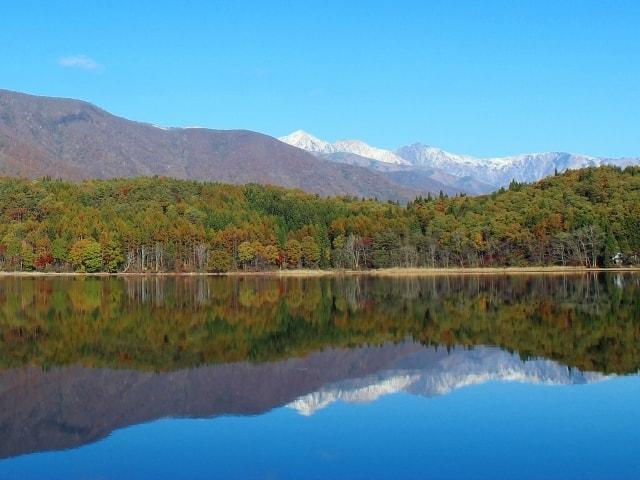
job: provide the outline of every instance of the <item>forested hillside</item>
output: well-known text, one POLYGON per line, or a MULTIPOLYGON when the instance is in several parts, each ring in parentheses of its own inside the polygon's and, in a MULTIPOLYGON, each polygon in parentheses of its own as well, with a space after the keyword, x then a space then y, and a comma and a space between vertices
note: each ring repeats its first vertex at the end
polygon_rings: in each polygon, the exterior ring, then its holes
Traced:
POLYGON ((6 270, 79 271, 95 272, 271 270, 281 268, 319 268, 442 267, 560 265, 609 266, 615 262, 637 262, 640 251, 640 167, 601 167, 567 172, 530 185, 512 183, 510 188, 482 197, 419 198, 405 206, 346 197, 324 198, 299 191, 251 184, 240 186, 160 178, 93 180, 76 183, 49 179, 37 180, 0 179, 0 269, 6 270))

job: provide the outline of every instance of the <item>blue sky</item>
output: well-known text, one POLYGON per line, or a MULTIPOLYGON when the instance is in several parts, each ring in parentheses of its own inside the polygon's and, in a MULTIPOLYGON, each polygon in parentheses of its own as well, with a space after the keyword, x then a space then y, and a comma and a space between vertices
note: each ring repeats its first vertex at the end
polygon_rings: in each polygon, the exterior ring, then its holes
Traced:
POLYGON ((88 100, 116 114, 161 125, 251 129, 279 136, 301 127, 325 139, 358 138, 387 149, 419 141, 457 152, 486 156, 549 150, 563 150, 603 156, 640 156, 640 1, 388 1, 352 1, 170 2, 166 1, 50 2, 6 2, 0 16, 0 88, 88 100))

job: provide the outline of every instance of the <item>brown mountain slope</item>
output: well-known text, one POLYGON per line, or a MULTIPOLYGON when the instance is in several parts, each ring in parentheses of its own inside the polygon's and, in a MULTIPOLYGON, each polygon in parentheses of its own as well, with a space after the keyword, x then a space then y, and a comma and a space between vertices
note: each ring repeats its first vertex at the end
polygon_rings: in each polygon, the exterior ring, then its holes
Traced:
POLYGON ((422 192, 401 186, 381 174, 357 166, 335 163, 319 159, 306 152, 259 133, 241 130, 165 129, 117 117, 86 102, 68 99, 40 97, 0 90, 0 175, 33 177, 50 176, 70 179, 124 177, 146 175, 158 175, 201 180, 211 180, 239 184, 253 182, 299 188, 324 195, 347 194, 385 199, 406 200, 422 192))

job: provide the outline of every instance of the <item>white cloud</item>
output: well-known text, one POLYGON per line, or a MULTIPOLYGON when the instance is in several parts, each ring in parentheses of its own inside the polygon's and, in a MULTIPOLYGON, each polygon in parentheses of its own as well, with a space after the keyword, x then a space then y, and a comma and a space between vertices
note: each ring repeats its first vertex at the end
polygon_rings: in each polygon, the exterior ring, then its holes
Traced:
POLYGON ((59 66, 67 68, 78 68, 83 70, 94 71, 100 71, 104 70, 104 66, 96 61, 90 57, 82 54, 77 54, 79 55, 68 56, 60 58, 58 62, 59 66))

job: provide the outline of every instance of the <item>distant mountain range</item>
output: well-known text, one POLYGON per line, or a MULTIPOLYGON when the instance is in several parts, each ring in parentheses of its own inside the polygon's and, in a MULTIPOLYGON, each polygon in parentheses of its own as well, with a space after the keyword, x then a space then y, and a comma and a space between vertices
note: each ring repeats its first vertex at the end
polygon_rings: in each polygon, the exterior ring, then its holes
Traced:
POLYGON ((606 159, 563 153, 542 153, 490 159, 480 159, 451 153, 421 144, 415 144, 392 151, 371 146, 359 140, 346 140, 329 143, 300 130, 279 139, 246 130, 214 130, 202 128, 166 128, 121 118, 83 101, 35 96, 0 89, 0 175, 34 178, 48 176, 72 180, 155 175, 239 184, 258 183, 297 188, 323 195, 348 195, 386 200, 408 201, 418 195, 443 192, 450 195, 462 192, 473 194, 486 193, 508 184, 512 179, 530 182, 566 169, 605 164, 623 165, 640 163, 640 159, 606 159))
POLYGON ((602 158, 562 152, 551 152, 527 154, 505 157, 480 159, 470 156, 451 153, 438 148, 418 143, 391 151, 371 146, 359 140, 341 140, 331 144, 301 130, 299 130, 279 139, 283 142, 305 150, 323 159, 360 166, 373 170, 383 172, 397 183, 409 188, 431 190, 439 183, 446 193, 461 191, 472 194, 487 193, 508 185, 513 180, 520 182, 532 182, 565 170, 604 165, 612 165, 623 166, 640 163, 640 158, 602 158))

